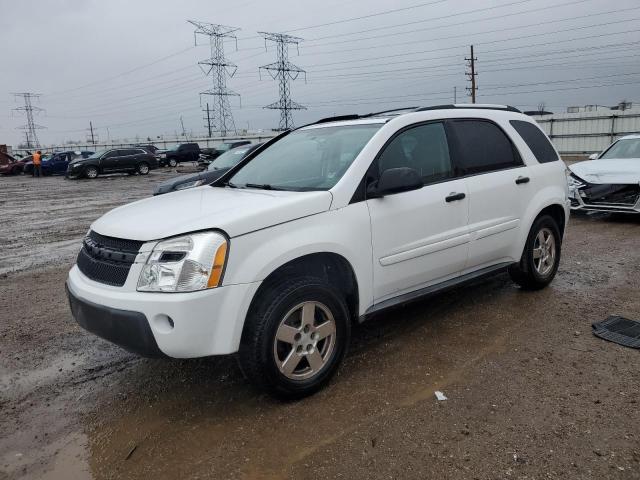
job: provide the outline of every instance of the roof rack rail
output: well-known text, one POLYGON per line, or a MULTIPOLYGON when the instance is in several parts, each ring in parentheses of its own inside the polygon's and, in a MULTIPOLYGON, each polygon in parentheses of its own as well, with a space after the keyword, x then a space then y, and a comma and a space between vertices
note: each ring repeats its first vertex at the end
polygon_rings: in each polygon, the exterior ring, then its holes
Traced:
POLYGON ((348 114, 350 115, 345 115, 330 117, 323 118, 317 121, 310 124, 308 125, 312 125, 331 122, 337 121, 354 120, 356 120, 362 118, 363 118, 363 116, 356 114, 348 114))
POLYGON ((477 109, 500 110, 509 111, 518 113, 522 113, 520 110, 512 106, 507 105, 487 104, 450 104, 446 105, 439 105, 419 108, 415 111, 443 110, 441 109, 477 109))
POLYGON ((352 114, 329 117, 323 118, 308 125, 312 125, 337 121, 355 120, 374 117, 378 115, 402 111, 414 111, 419 110, 419 107, 411 106, 413 107, 408 107, 396 108, 383 111, 369 113, 360 115, 361 114, 352 114))
POLYGON ((412 106, 410 107, 404 107, 391 109, 377 112, 375 112, 363 115, 360 117, 371 117, 379 115, 401 111, 415 111, 419 109, 420 109, 420 107, 412 106))

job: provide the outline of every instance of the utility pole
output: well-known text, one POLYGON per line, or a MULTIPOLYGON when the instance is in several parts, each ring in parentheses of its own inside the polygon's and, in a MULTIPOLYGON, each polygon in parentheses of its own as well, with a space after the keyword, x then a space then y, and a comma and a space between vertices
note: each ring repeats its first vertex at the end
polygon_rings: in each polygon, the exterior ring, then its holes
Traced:
POLYGON ((186 131, 185 129, 182 115, 179 116, 182 132, 182 136, 186 138, 186 131))
POLYGON ((44 110, 40 108, 33 106, 32 101, 33 99, 37 99, 42 95, 29 92, 13 93, 15 98, 21 97, 24 102, 24 106, 15 108, 14 111, 25 113, 27 120, 27 124, 17 128, 25 130, 26 148, 29 149, 40 147, 40 143, 36 134, 36 130, 46 128, 35 123, 34 118, 34 112, 38 113, 44 110))
POLYGON ((267 41, 271 41, 276 44, 277 56, 276 62, 259 67, 259 73, 263 70, 267 71, 273 79, 279 81, 279 89, 280 99, 277 101, 264 107, 266 109, 276 109, 281 111, 280 117, 279 130, 288 130, 294 126, 292 115, 292 110, 304 110, 307 108, 290 99, 290 88, 289 84, 290 80, 296 80, 301 73, 304 73, 306 82, 306 71, 288 61, 288 49, 290 44, 295 45, 297 49, 302 39, 298 37, 277 33, 258 32, 265 40, 265 50, 267 46, 267 41))
POLYGON ((454 104, 458 103, 457 102, 457 88, 458 87, 454 86, 453 99, 454 97, 454 104))
POLYGON ((471 83, 471 87, 468 87, 467 90, 471 97, 472 103, 476 103, 477 84, 476 83, 477 71, 476 73, 475 63, 477 59, 474 55, 474 48, 472 44, 470 47, 470 57, 465 59, 467 62, 467 66, 470 70, 466 72, 466 74, 471 83))
POLYGON ((206 106, 206 116, 208 132, 208 137, 211 138, 212 136, 212 127, 211 123, 210 112, 209 104, 207 101, 206 106))
POLYGON ((210 51, 210 57, 197 63, 206 76, 212 75, 213 88, 200 93, 200 95, 210 95, 214 97, 213 108, 213 124, 216 130, 219 130, 222 136, 226 136, 228 132, 235 132, 235 125, 229 101, 229 96, 241 96, 226 87, 226 76, 233 77, 237 69, 236 65, 224 57, 224 39, 235 38, 237 50, 237 39, 234 33, 240 29, 221 25, 189 20, 196 28, 194 35, 195 44, 197 45, 197 35, 204 35, 209 37, 210 51))
POLYGON ((90 121, 90 128, 91 142, 94 146, 96 142, 95 141, 94 132, 92 124, 92 121, 90 121))

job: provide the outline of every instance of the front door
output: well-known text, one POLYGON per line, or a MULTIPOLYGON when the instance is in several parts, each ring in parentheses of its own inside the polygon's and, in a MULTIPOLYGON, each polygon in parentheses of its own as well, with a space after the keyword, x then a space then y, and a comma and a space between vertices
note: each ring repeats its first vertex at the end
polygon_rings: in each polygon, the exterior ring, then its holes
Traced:
POLYGON ((373 251, 374 293, 375 303, 458 276, 466 263, 469 238, 467 226, 468 209, 467 190, 464 180, 455 178, 444 126, 440 121, 412 126, 400 132, 384 147, 372 168, 374 176, 389 168, 408 167, 415 169, 422 177, 425 185, 420 189, 367 200, 370 213, 373 251))
POLYGON ((101 157, 100 164, 101 164, 101 168, 103 172, 112 172, 118 169, 118 159, 120 154, 118 150, 111 150, 101 157))

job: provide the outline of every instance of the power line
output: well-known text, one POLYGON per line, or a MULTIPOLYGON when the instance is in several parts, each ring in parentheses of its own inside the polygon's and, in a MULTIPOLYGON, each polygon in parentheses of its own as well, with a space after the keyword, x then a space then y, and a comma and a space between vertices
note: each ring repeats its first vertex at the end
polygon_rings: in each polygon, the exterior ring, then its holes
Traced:
POLYGON ((44 110, 40 108, 32 105, 32 99, 39 99, 42 94, 38 94, 29 92, 22 92, 20 93, 13 93, 14 97, 17 98, 21 97, 24 102, 24 106, 15 108, 14 111, 26 114, 27 124, 19 127, 18 128, 25 131, 26 148, 28 149, 40 147, 40 143, 35 130, 46 128, 35 123, 34 118, 34 112, 38 113, 44 110))
POLYGON ((189 22, 195 26, 194 38, 197 45, 197 35, 209 36, 210 52, 210 58, 198 62, 205 75, 212 74, 213 88, 204 91, 200 95, 210 95, 214 97, 213 122, 216 130, 220 132, 222 136, 226 136, 228 131, 236 131, 229 100, 230 96, 238 96, 240 95, 226 87, 226 75, 233 77, 238 67, 225 58, 223 40, 227 38, 236 38, 234 33, 240 29, 232 27, 190 20, 189 22))
POLYGON ((292 110, 304 110, 306 107, 290 99, 290 89, 289 82, 298 78, 301 73, 306 74, 305 70, 295 65, 288 60, 288 51, 289 45, 294 45, 297 47, 302 40, 301 38, 279 33, 258 32, 265 40, 265 49, 267 40, 276 43, 277 55, 277 60, 276 62, 259 67, 259 73, 263 70, 267 71, 274 80, 277 79, 279 83, 279 92, 280 96, 279 100, 264 107, 267 109, 275 109, 280 110, 280 117, 279 130, 287 130, 293 127, 292 110))
POLYGON ((307 30, 344 23, 385 15, 398 12, 411 10, 446 2, 448 0, 437 0, 435 1, 427 2, 410 6, 398 8, 376 13, 329 22, 321 24, 317 24, 304 27, 300 27, 295 29, 287 30, 286 33, 296 32, 304 30, 307 30))
POLYGON ((92 86, 112 81, 113 80, 137 71, 145 69, 148 67, 159 63, 170 58, 177 56, 194 48, 194 46, 192 46, 181 50, 165 56, 153 61, 123 72, 110 77, 65 90, 50 93, 47 95, 54 96, 86 88, 92 86))
MULTIPOLYGON (((483 35, 491 33, 500 33, 512 30, 520 30, 532 27, 540 27, 540 22, 531 24, 508 27, 501 27, 494 29, 477 32, 467 32, 460 34, 445 36, 438 36, 431 39, 426 39, 426 41, 439 41, 456 38, 467 37, 471 35, 483 35)), ((472 23, 478 23, 477 19, 461 22, 412 30, 405 30, 384 35, 377 35, 338 42, 339 43, 345 43, 349 42, 383 38, 389 36, 397 37, 399 35, 427 31, 449 27, 460 26, 472 23)), ((368 45, 360 47, 345 49, 315 52, 314 55, 320 55, 349 52, 364 50, 402 46, 415 44, 416 40, 408 41, 375 45, 368 45)), ((616 13, 623 13, 638 10, 639 6, 578 16, 572 16, 554 20, 546 21, 545 25, 577 20, 596 16, 599 17, 616 13)), ((546 7, 533 9, 516 13, 519 14, 529 13, 547 9, 546 7)), ((563 4, 561 5, 565 6, 590 0, 580 0, 563 4)), ((310 46, 310 48, 315 48, 332 44, 332 42, 310 46)), ((490 18, 497 18, 515 15, 514 13, 490 18)), ((631 21, 627 19, 622 21, 631 21)))

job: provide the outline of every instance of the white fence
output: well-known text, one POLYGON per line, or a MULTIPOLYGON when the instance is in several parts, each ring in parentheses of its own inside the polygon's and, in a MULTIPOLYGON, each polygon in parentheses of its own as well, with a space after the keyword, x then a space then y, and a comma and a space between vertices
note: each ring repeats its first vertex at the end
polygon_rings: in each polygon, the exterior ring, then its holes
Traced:
POLYGON ((640 109, 635 108, 627 110, 599 110, 590 112, 553 114, 533 117, 550 138, 559 152, 563 155, 580 155, 600 152, 615 140, 625 135, 634 134, 640 134, 640 109))

